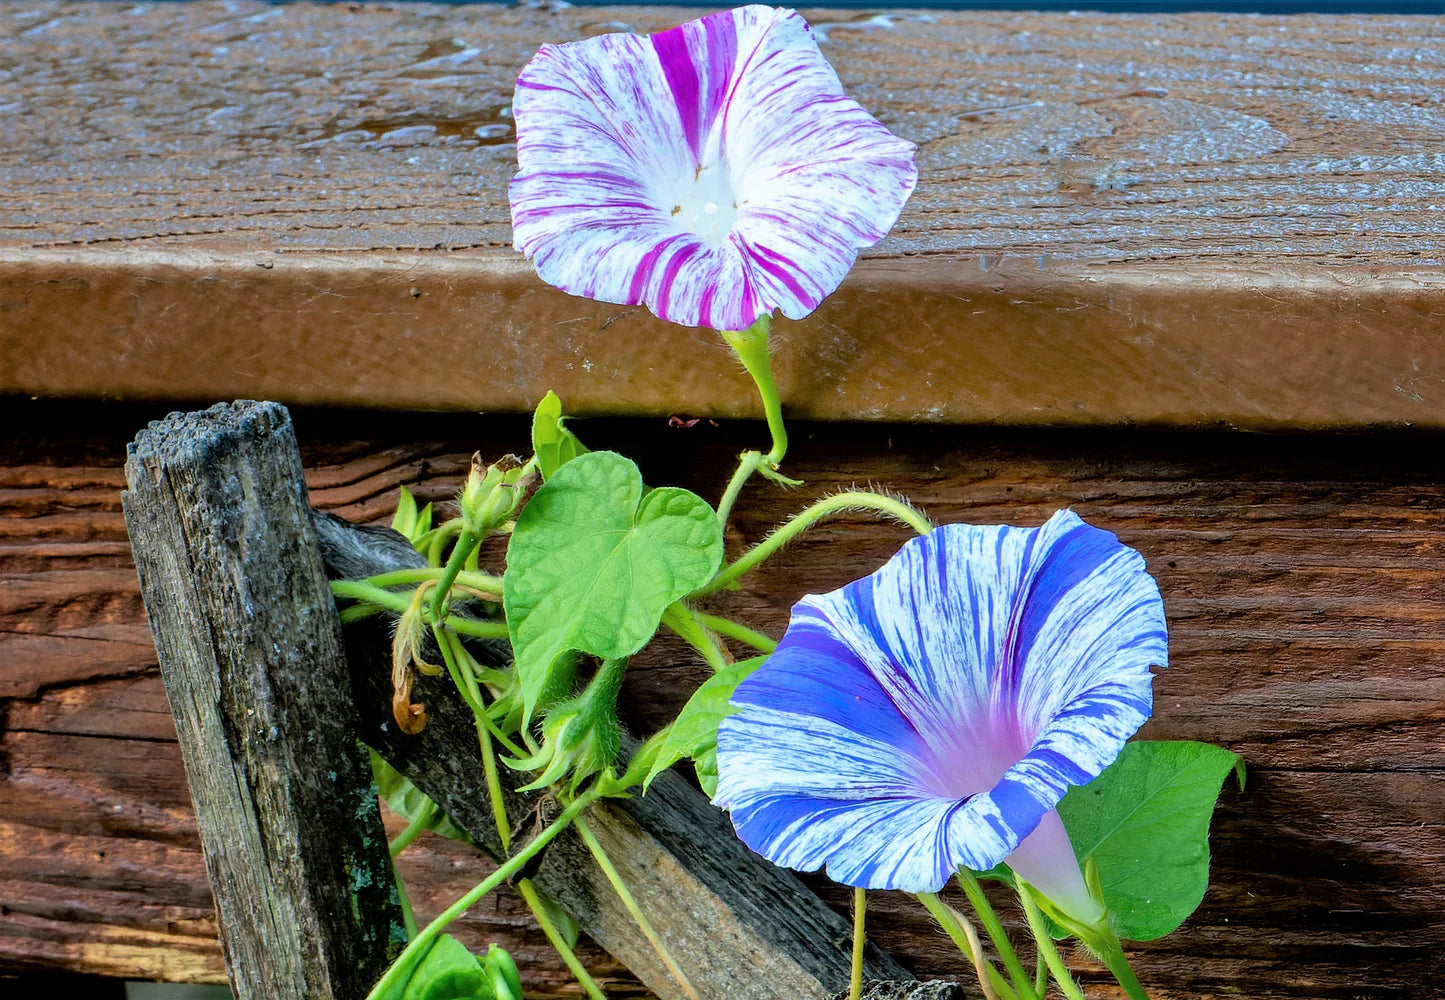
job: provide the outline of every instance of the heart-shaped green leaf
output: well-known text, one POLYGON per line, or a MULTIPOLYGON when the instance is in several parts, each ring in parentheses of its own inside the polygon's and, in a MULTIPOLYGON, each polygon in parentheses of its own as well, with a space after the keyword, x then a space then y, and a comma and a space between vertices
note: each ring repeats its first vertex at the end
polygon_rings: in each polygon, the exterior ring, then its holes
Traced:
POLYGON ((566 429, 560 399, 554 392, 549 390, 538 405, 534 413, 532 428, 533 447, 543 479, 550 479, 559 468, 577 456, 589 452, 577 437, 566 429))
POLYGON ((657 775, 684 758, 698 758, 711 749, 715 757, 718 727, 722 720, 734 711, 728 703, 737 685, 761 666, 768 657, 759 656, 731 664, 709 678, 697 689, 672 723, 643 784, 644 792, 657 775))
POLYGON ((1119 938, 1150 941, 1174 930, 1199 906, 1207 887, 1209 858, 1208 828, 1224 778, 1235 769, 1243 786, 1243 766, 1237 754, 1213 745, 1187 741, 1128 743, 1114 763, 1089 785, 1071 788, 1057 807, 1081 865, 1091 859, 1097 866, 1100 886, 1119 938))
POLYGON ((661 488, 645 492, 637 466, 619 454, 604 451, 580 455, 559 468, 523 508, 509 543, 504 586, 504 605, 528 721, 544 695, 561 695, 555 684, 570 652, 580 651, 608 659, 622 659, 636 652, 655 634, 666 606, 709 581, 721 562, 723 545, 715 513, 701 497, 681 488, 661 488))

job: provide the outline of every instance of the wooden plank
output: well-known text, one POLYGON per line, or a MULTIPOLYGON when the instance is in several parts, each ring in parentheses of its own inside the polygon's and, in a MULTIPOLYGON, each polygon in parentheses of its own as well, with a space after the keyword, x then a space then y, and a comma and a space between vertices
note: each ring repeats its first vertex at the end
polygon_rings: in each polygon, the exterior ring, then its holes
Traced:
MULTIPOLYGON (((1143 550, 1166 598, 1173 666, 1156 681, 1156 713, 1144 736, 1217 740, 1244 754, 1252 771, 1247 792, 1227 791, 1213 828, 1214 880, 1203 907, 1175 936, 1130 949, 1154 1000, 1243 995, 1267 1000, 1418 996, 1445 941, 1438 915, 1445 871, 1445 557, 1445 464, 1438 449, 1407 438, 1029 433, 798 425, 788 469, 808 482, 791 495, 761 486, 747 495, 727 544, 736 552, 811 497, 858 482, 883 482, 916 497, 936 519, 1034 524, 1063 504, 1143 550)), ((89 679, 69 660, 5 661, 2 674, 24 667, 37 693, 0 701, 0 818, 0 968, 70 967, 118 974, 167 968, 198 978, 220 974, 199 851, 157 678, 97 656, 89 679)), ((79 628, 89 615, 139 625, 135 580, 117 572, 113 593, 95 587, 87 567, 114 568, 121 448, 147 415, 126 407, 13 403, 0 408, 0 526, 0 595, 49 566, 44 587, 0 616, 0 634, 79 628), (111 498, 84 484, 111 482, 111 498), (39 559, 61 545, 69 556, 39 559)), ((527 422, 509 418, 348 415, 297 413, 313 502, 357 521, 385 520, 400 483, 444 504, 452 495, 479 441, 510 451, 525 447, 527 422)), ((798 595, 829 589, 876 566, 904 539, 901 530, 855 519, 820 527, 719 605, 777 632, 798 595)), ((716 496, 734 454, 763 433, 752 425, 669 429, 663 421, 592 420, 575 425, 589 443, 637 455, 650 483, 679 483, 716 496)), ((706 673, 678 645, 659 642, 630 670, 624 704, 634 732, 650 732, 706 673)), ((506 892, 466 919, 461 934, 474 947, 495 939, 520 955, 529 989, 546 998, 566 992, 567 976, 506 892)), ((964 971, 916 905, 889 893, 872 900, 874 938, 919 975, 963 977, 964 971)), ((434 913, 486 874, 486 864, 432 837, 406 855, 422 913, 434 913)), ((645 992, 595 947, 584 958, 623 997, 645 992)), ((1098 972, 1085 976, 1091 996, 1110 997, 1098 972)), ((840 910, 846 894, 808 878, 840 910)))
MULTIPOLYGON (((851 932, 848 922, 819 902, 795 877, 762 861, 737 839, 724 815, 674 773, 654 780, 646 795, 594 804, 583 815, 639 906, 666 936, 667 948, 700 1000, 769 1000, 781 996, 820 1000, 848 986, 851 932)), ((445 809, 483 849, 498 859, 507 857, 491 811, 474 717, 448 678, 418 677, 411 697, 426 706, 427 726, 415 736, 398 731, 393 708, 390 622, 374 620, 346 627, 346 643, 360 723, 360 736, 445 809)), ((589 934, 664 1000, 683 1000, 689 995, 668 970, 574 830, 557 836, 535 866, 534 882, 589 934)), ((319 514, 315 527, 329 575, 342 579, 359 579, 427 563, 400 535, 359 528, 342 519, 319 514)), ((522 835, 541 826, 538 818, 559 809, 547 793, 517 794, 532 776, 507 770, 501 776, 511 827, 522 835)), ((871 979, 904 980, 912 978, 886 954, 869 954, 865 974, 871 979)), ((478 644, 482 660, 500 665, 511 658, 493 644, 478 644)))
MULTIPOLYGON (((1285 427, 1445 426, 1445 175, 1440 22, 1432 18, 1059 15, 988 12, 862 13, 815 12, 817 34, 851 94, 919 148, 920 186, 895 231, 810 320, 779 324, 779 382, 797 417, 1021 424, 1285 427)), ((750 413, 751 392, 714 336, 656 322, 641 309, 592 304, 545 288, 510 247, 505 185, 515 166, 506 113, 516 72, 539 44, 617 29, 655 30, 697 13, 686 9, 291 5, 215 1, 150 8, 41 0, 0 10, 0 105, 8 117, 0 157, 0 390, 37 395, 185 399, 254 395, 287 401, 391 407, 522 410, 552 387, 583 413, 750 413), (413 351, 398 365, 398 343, 447 346, 413 351)))
POLYGON ((122 504, 198 822, 232 987, 240 1000, 306 997, 321 1000, 360 1000, 407 940, 367 754, 353 730, 349 676, 337 617, 313 531, 294 433, 286 408, 270 403, 235 403, 168 417, 141 431, 128 451, 122 504))

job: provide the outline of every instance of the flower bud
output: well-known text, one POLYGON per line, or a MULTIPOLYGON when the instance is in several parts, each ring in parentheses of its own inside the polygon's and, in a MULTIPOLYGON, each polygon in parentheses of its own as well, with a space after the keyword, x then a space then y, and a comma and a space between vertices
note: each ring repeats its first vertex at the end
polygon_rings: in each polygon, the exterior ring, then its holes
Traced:
POLYGON ((531 465, 523 465, 516 455, 507 455, 491 465, 483 466, 481 457, 478 453, 473 455, 470 471, 459 500, 463 520, 467 530, 478 537, 484 537, 511 518, 519 507, 527 489, 535 478, 535 472, 531 465))
POLYGON ((555 783, 570 775, 569 788, 574 792, 584 780, 606 769, 616 760, 621 744, 621 728, 616 715, 617 694, 626 665, 626 660, 611 660, 603 662, 584 692, 576 697, 559 703, 548 712, 542 724, 543 746, 537 753, 522 760, 508 761, 509 765, 522 770, 538 770, 542 773, 521 791, 536 790, 555 783))

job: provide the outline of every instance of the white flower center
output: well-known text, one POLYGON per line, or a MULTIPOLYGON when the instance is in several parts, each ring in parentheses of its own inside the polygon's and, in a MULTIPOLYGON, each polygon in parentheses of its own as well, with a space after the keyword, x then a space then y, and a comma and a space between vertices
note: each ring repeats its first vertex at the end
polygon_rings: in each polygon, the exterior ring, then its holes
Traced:
POLYGON ((673 220, 684 229, 695 234, 705 241, 714 245, 722 245, 738 220, 738 199, 732 188, 726 163, 722 159, 696 169, 693 179, 682 178, 672 192, 673 207, 671 213, 673 220))

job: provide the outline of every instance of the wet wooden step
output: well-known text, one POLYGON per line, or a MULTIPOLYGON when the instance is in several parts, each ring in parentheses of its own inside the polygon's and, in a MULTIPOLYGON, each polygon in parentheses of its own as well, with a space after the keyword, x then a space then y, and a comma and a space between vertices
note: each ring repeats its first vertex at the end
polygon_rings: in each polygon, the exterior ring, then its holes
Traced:
MULTIPOLYGON (((897 226, 811 319, 778 325, 779 373, 786 407, 798 418, 1052 425, 1285 428, 1445 426, 1445 105, 1445 27, 1428 17, 816 12, 814 29, 850 94, 918 147, 919 187, 897 226)), ((246 0, 148 6, 39 0, 0 9, 0 176, 0 392, 49 396, 212 401, 240 396, 336 406, 524 410, 551 387, 584 413, 751 413, 752 394, 715 336, 658 323, 644 310, 573 299, 542 284, 510 246, 506 184, 516 166, 508 108, 515 74, 541 43, 624 29, 657 30, 697 13, 679 8, 273 5, 246 0)))

